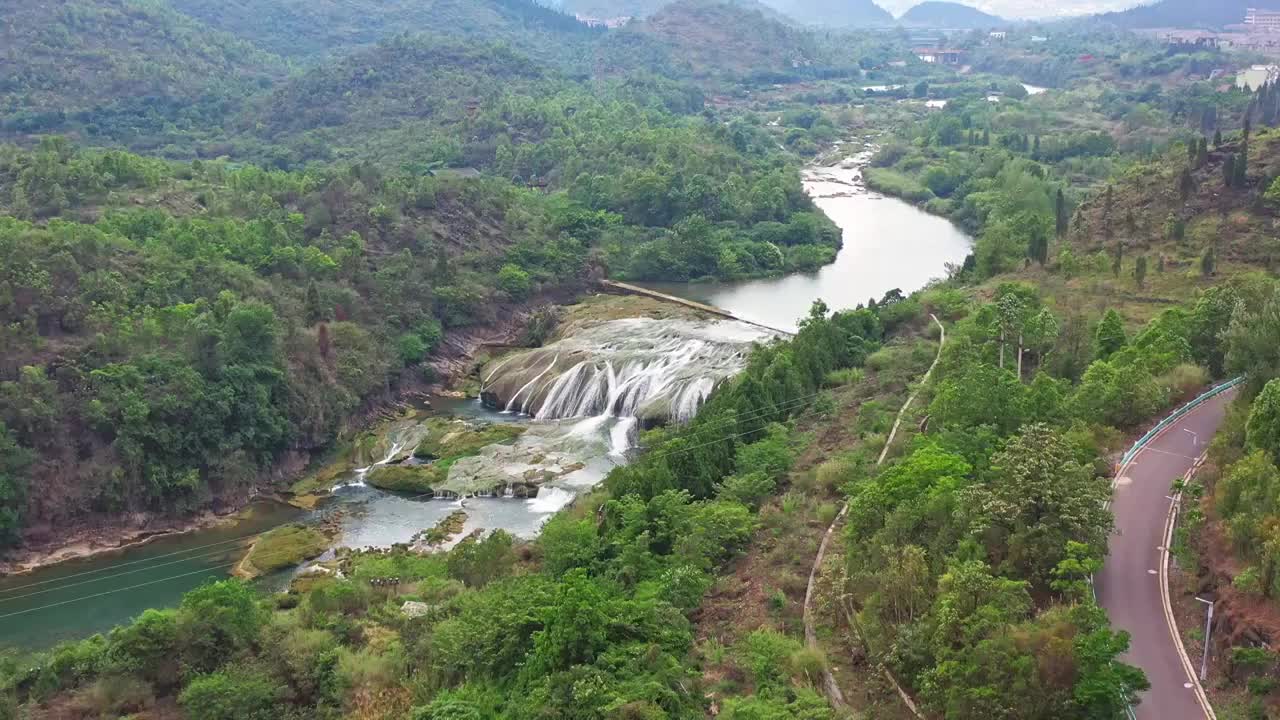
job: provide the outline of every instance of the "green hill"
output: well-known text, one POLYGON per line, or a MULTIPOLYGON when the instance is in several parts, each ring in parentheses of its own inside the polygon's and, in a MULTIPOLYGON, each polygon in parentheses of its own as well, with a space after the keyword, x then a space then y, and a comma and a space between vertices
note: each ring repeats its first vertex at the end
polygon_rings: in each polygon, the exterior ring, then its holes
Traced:
MULTIPOLYGON (((337 62, 322 65, 286 82, 268 96, 259 99, 239 123, 242 133, 269 147, 281 144, 300 148, 293 156, 272 158, 276 164, 291 165, 311 160, 330 159, 352 148, 365 149, 378 140, 380 132, 413 124, 416 135, 411 144, 417 148, 456 146, 458 142, 474 135, 461 130, 470 113, 493 106, 497 99, 512 93, 528 94, 536 82, 557 75, 504 45, 465 42, 432 36, 393 38, 337 62)), ((239 154, 246 154, 241 140, 239 154)), ((460 164, 472 164, 459 157, 460 164)))
POLYGON ((1271 9, 1280 9, 1276 3, 1256 0, 1220 0, 1216 2, 1205 2, 1201 0, 1163 0, 1149 5, 1142 5, 1125 11, 1100 15, 1100 19, 1127 28, 1180 27, 1219 27, 1243 22, 1247 9, 1251 7, 1263 7, 1271 9))
POLYGON ((919 4, 911 8, 898 19, 900 23, 908 26, 955 29, 982 29, 1006 25, 1008 21, 964 4, 931 0, 919 4))
POLYGON ((157 3, 145 0, 50 0, 46 1, 0 0, 0 133, 9 137, 48 132, 78 133, 95 143, 122 143, 145 148, 171 141, 175 133, 217 127, 243 97, 283 76, 287 69, 281 60, 157 3))
POLYGON ((699 78, 735 78, 766 77, 801 73, 819 61, 819 53, 813 38, 807 34, 746 5, 702 0, 682 0, 666 6, 648 18, 631 23, 623 32, 642 34, 666 50, 686 71, 699 78))
POLYGON ((894 19, 890 14, 871 0, 765 0, 765 4, 802 24, 844 28, 857 27, 887 27, 893 25, 894 19))
POLYGON ((170 0, 175 8, 210 25, 242 37, 270 51, 290 58, 311 59, 350 52, 402 33, 432 32, 459 37, 507 40, 531 52, 541 48, 551 55, 561 48, 551 38, 563 35, 588 35, 594 33, 571 16, 528 0, 170 0))
POLYGON ((565 0, 561 5, 561 9, 568 13, 603 19, 630 17, 634 18, 647 16, 656 12, 672 0, 565 0))

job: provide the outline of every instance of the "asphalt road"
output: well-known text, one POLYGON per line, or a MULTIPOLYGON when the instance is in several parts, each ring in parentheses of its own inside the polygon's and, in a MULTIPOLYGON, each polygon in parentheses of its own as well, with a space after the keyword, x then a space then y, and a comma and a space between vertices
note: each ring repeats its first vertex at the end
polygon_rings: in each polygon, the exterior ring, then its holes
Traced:
MULTIPOLYGON (((1131 633, 1131 648, 1124 660, 1143 669, 1153 687, 1141 697, 1136 713, 1139 720, 1204 720, 1207 716, 1197 698, 1196 688, 1181 657, 1162 601, 1160 569, 1173 481, 1185 475, 1206 448, 1221 421, 1234 392, 1227 392, 1206 402, 1177 421, 1150 442, 1118 475, 1111 508, 1115 517, 1115 531, 1109 542, 1109 555, 1095 581, 1098 603, 1107 610, 1114 627, 1131 633)), ((1193 658, 1193 671, 1198 672, 1200 658, 1193 658)))

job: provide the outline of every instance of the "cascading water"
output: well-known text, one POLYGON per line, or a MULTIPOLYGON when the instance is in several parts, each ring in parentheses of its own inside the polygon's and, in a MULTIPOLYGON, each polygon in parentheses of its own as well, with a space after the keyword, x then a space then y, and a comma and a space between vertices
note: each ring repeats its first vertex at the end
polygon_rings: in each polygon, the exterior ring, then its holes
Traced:
POLYGON ((542 348, 518 354, 500 361, 484 375, 483 404, 495 410, 519 413, 533 421, 514 443, 488 446, 477 455, 452 464, 445 487, 465 497, 491 492, 513 497, 513 487, 522 487, 529 513, 550 514, 569 504, 579 491, 593 486, 613 467, 626 461, 626 454, 634 445, 638 429, 643 425, 690 420, 719 383, 742 370, 752 345, 775 337, 770 331, 732 321, 660 320, 642 318, 611 321, 572 329, 563 339, 542 348))
POLYGON ((639 318, 607 322, 580 330, 549 346, 519 355, 501 363, 488 375, 483 394, 488 405, 521 412, 542 420, 600 416, 637 419, 652 422, 690 420, 717 385, 743 368, 750 345, 772 339, 770 332, 740 323, 724 321, 708 322, 639 318))

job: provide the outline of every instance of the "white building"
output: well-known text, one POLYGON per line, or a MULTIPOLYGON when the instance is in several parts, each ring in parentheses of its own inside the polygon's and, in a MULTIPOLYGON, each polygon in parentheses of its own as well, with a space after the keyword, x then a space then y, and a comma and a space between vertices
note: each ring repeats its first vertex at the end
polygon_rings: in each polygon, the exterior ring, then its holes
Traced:
POLYGON ((1250 68, 1239 72, 1236 77, 1236 87, 1240 89, 1249 89, 1256 90, 1265 84, 1277 81, 1280 77, 1280 65, 1255 65, 1250 68))
POLYGON ((1272 32, 1280 31, 1280 11, 1270 10, 1255 8, 1248 8, 1246 11, 1245 24, 1254 30, 1259 30, 1272 32))
POLYGON ((989 39, 1004 41, 1007 37, 1007 31, 993 31, 989 33, 989 39))

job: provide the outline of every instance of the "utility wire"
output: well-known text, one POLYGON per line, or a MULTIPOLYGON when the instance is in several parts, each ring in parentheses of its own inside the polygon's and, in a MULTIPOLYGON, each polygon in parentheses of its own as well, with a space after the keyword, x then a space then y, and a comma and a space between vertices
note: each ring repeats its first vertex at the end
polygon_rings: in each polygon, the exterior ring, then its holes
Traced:
POLYGON ((229 568, 237 564, 233 562, 225 565, 221 565, 150 581, 123 588, 111 590, 53 603, 0 615, 0 620, 39 611, 118 593, 133 590, 168 581, 229 568))
MULTIPOLYGON (((208 558, 216 557, 234 551, 234 546, 204 554, 189 556, 154 565, 150 565, 123 572, 106 575, 20 595, 0 598, 0 604, 60 591, 84 585, 97 583, 172 565, 208 558)), ((249 535, 246 539, 254 537, 249 535)))
MULTIPOLYGON (((118 564, 68 576, 1 590, 0 594, 95 574, 110 570, 177 556, 258 537, 275 528, 158 556, 118 564)), ((158 579, 139 584, 0 615, 2 619, 94 598, 135 589, 167 581, 232 567, 239 561, 158 579)), ((185 557, 168 562, 104 576, 31 593, 0 599, 0 603, 17 600, 133 574, 147 570, 218 555, 221 551, 185 557)), ((821 395, 823 391, 818 391, 742 417, 726 418, 720 423, 721 427, 755 419, 775 413, 788 412, 802 405, 808 400, 821 395)), ((675 456, 726 441, 752 434, 754 430, 719 437, 708 442, 649 455, 658 459, 675 456)), ((818 414, 816 408, 793 416, 792 419, 802 419, 818 414)), ((708 426, 693 429, 694 435, 714 429, 717 423, 713 423, 708 426)), ((404 498, 411 501, 434 495, 433 491, 404 498)))

